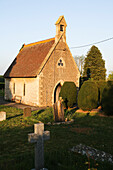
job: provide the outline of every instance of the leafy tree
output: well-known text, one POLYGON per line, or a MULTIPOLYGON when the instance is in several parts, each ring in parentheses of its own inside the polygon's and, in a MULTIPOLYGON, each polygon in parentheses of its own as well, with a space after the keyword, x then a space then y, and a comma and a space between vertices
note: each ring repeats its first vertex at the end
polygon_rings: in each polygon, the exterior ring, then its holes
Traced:
POLYGON ((83 69, 85 57, 84 55, 80 56, 75 56, 74 59, 79 69, 81 76, 83 72, 83 69))
POLYGON ((110 71, 110 74, 108 76, 108 80, 113 80, 113 71, 110 71))
POLYGON ((100 51, 96 46, 92 46, 88 53, 87 52, 87 57, 85 59, 84 67, 84 71, 83 76, 90 78, 93 78, 95 80, 105 80, 106 76, 105 62, 102 58, 102 55, 100 51))

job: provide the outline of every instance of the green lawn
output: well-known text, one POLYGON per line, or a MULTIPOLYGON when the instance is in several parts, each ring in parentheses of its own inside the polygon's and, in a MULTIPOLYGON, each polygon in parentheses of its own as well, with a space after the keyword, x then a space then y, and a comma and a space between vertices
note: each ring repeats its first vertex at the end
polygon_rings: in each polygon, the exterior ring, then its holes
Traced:
MULTIPOLYGON (((69 149, 81 143, 95 148, 104 151, 113 155, 113 118, 109 117, 89 116, 85 116, 82 114, 77 114, 71 111, 66 113, 70 114, 75 120, 75 122, 71 124, 67 125, 45 125, 45 130, 50 130, 50 140, 45 142, 44 148, 45 152, 45 167, 49 170, 87 170, 88 166, 84 163, 88 161, 87 156, 83 156, 79 154, 70 152, 69 149)), ((6 111, 7 115, 7 120, 0 122, 0 170, 29 170, 34 168, 34 144, 28 143, 28 133, 33 133, 33 127, 34 123, 38 123, 39 120, 46 122, 49 121, 53 122, 52 114, 52 110, 53 109, 49 108, 45 110, 37 111, 32 112, 32 116, 29 118, 23 118, 23 110, 9 107, 0 106, 0 111, 6 111)), ((113 170, 113 165, 107 162, 98 162, 97 170, 113 170)), ((94 167, 94 160, 91 159, 91 166, 94 167)))

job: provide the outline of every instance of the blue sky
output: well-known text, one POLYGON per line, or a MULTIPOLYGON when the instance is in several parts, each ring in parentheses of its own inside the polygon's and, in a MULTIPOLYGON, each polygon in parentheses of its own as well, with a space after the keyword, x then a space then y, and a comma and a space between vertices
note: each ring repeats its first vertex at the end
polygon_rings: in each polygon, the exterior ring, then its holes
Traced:
MULTIPOLYGON (((113 37, 113 0, 97 0, 93 1, 89 0, 59 0, 55 1, 51 0, 0 0, 0 74, 3 74, 16 56, 18 54, 19 50, 24 43, 26 44, 54 37, 56 33, 56 28, 54 24, 60 15, 64 15, 67 23, 67 30, 66 34, 67 38, 67 43, 69 47, 74 47, 92 43, 113 37)), ((113 38, 112 40, 96 45, 101 52, 106 64, 107 74, 111 71, 113 71, 113 38)), ((73 56, 80 55, 86 55, 89 50, 92 47, 90 46, 83 48, 76 49, 71 50, 73 56)))

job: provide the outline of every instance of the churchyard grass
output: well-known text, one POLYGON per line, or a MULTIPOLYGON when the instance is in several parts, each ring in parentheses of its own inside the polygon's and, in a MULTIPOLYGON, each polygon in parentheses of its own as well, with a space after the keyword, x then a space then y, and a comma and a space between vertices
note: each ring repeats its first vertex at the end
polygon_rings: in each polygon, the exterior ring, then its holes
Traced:
MULTIPOLYGON (((88 161, 87 157, 80 154, 71 152, 70 149, 75 146, 81 143, 87 146, 90 146, 99 150, 104 151, 113 155, 113 117, 101 117, 98 115, 92 116, 88 116, 81 113, 77 114, 72 110, 65 112, 66 116, 72 115, 68 118, 74 118, 75 121, 73 123, 66 125, 67 124, 55 125, 45 125, 45 130, 50 130, 50 139, 44 143, 45 159, 45 167, 49 170, 87 170, 88 166, 84 163, 88 161)), ((51 122, 53 121, 52 112, 52 108, 47 108, 46 110, 34 111, 32 112, 31 117, 25 118, 23 116, 23 110, 14 108, 12 107, 0 106, 0 111, 5 111, 7 114, 7 120, 0 122, 0 170, 16 170, 14 169, 23 170, 31 170, 34 166, 34 144, 28 144, 28 133, 32 133, 34 124, 39 122, 39 120, 43 122, 47 123, 47 121, 51 122)), ((113 165, 107 162, 97 161, 99 165, 98 164, 97 170, 104 170, 113 169, 113 165)), ((93 159, 90 158, 91 165, 94 169, 95 164, 93 159)))

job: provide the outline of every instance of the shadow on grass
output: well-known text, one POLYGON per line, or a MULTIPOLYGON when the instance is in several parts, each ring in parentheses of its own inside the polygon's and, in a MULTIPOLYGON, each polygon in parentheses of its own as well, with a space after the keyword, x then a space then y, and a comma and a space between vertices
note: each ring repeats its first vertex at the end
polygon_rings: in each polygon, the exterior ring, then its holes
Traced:
POLYGON ((33 115, 36 116, 40 114, 45 111, 45 109, 41 109, 43 110, 40 110, 36 113, 33 115))
POLYGON ((18 117, 24 115, 22 114, 18 114, 20 115, 15 115, 7 118, 7 120, 18 117))

